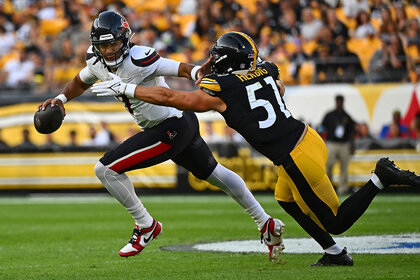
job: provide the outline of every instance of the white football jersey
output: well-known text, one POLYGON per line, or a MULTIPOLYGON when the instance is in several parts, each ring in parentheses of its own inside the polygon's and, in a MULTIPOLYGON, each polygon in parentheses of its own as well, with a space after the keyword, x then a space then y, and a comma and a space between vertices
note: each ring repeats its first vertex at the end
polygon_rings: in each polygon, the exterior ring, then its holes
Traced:
MULTIPOLYGON (((163 58, 152 48, 148 47, 135 45, 130 50, 129 54, 124 60, 114 73, 121 78, 123 82, 128 83, 145 86, 160 86, 169 87, 162 76, 178 76, 178 70, 180 63, 169 59, 163 58)), ((142 128, 147 128, 155 126, 164 120, 171 117, 182 117, 182 111, 171 107, 160 106, 152 104, 133 98, 123 95, 116 97, 119 101, 123 102, 126 109, 133 117, 138 125, 142 128)), ((82 81, 87 84, 92 84, 99 80, 104 81, 112 79, 107 68, 102 62, 98 61, 94 54, 91 46, 87 52, 86 62, 87 66, 78 73, 82 81)))

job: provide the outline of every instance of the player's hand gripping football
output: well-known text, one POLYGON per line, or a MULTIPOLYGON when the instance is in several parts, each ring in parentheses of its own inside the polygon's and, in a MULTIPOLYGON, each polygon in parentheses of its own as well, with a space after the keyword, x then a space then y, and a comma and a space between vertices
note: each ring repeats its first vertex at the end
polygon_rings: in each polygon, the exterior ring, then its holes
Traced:
POLYGON ((113 96, 126 95, 133 98, 134 94, 135 85, 122 82, 122 79, 118 76, 112 73, 108 73, 112 79, 107 81, 103 81, 95 84, 92 87, 92 92, 96 94, 98 96, 113 96), (126 89, 128 89, 133 89, 130 91, 126 89))
POLYGON ((66 115, 66 113, 65 108, 63 102, 59 99, 55 98, 51 98, 44 101, 44 102, 38 105, 37 110, 37 111, 44 110, 48 104, 51 104, 51 107, 58 106, 59 106, 62 112, 63 118, 63 120, 66 115))

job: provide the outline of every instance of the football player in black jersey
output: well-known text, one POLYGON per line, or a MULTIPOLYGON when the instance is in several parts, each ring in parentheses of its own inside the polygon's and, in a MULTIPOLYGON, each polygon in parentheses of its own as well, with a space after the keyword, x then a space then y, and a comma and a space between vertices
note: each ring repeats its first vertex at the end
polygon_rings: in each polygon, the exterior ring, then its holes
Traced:
POLYGON ((312 265, 318 266, 337 265, 353 266, 353 260, 346 250, 335 243, 330 234, 341 234, 351 227, 366 210, 377 193, 383 188, 393 184, 420 186, 420 177, 411 172, 399 169, 389 158, 379 158, 371 178, 360 190, 348 198, 340 205, 333 187, 325 171, 325 166, 327 159, 327 150, 323 140, 314 129, 293 117, 286 107, 283 99, 284 86, 277 66, 270 62, 258 61, 258 51, 256 45, 250 37, 241 32, 230 32, 222 35, 211 48, 209 60, 201 67, 211 72, 198 82, 201 89, 191 92, 178 91, 162 87, 147 87, 137 86, 134 90, 126 91, 127 86, 115 74, 113 81, 100 83, 93 86, 93 92, 100 96, 121 95, 133 96, 144 101, 165 106, 172 106, 182 110, 201 111, 215 110, 222 114, 229 126, 236 130, 258 151, 278 166, 278 181, 275 187, 275 198, 285 211, 293 217, 305 231, 319 243, 325 252, 321 259, 312 265))

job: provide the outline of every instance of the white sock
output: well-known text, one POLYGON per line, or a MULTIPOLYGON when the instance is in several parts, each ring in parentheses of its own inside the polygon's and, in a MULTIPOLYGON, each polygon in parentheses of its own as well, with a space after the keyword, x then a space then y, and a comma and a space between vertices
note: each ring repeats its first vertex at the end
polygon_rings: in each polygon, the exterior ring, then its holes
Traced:
POLYGON ((264 224, 270 217, 264 210, 249 190, 241 177, 232 171, 226 168, 222 165, 218 164, 212 173, 206 181, 222 190, 234 199, 237 203, 241 205, 245 210, 253 219, 257 225, 259 231, 263 226, 264 224))
POLYGON ((384 187, 384 186, 382 182, 380 180, 378 176, 374 173, 371 177, 370 179, 376 187, 380 189, 381 191, 384 187))
POLYGON ((267 221, 270 217, 269 215, 265 213, 264 209, 262 208, 260 204, 259 204, 245 210, 253 219, 257 225, 258 230, 261 231, 267 221))
POLYGON ((338 244, 335 244, 333 245, 328 248, 327 248, 324 250, 327 254, 336 255, 340 254, 343 250, 338 244))
POLYGON ((136 194, 132 183, 128 177, 125 173, 120 174, 108 168, 98 161, 95 167, 95 172, 97 176, 102 183, 111 195, 113 195, 127 210, 132 216, 139 228, 146 228, 151 226, 153 222, 153 219, 147 211, 136 194))

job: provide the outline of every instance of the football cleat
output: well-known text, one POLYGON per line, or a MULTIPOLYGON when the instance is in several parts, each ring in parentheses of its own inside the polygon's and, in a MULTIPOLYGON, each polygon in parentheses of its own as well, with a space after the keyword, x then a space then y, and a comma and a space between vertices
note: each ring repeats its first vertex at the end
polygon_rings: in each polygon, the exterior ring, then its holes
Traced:
POLYGON ((375 169, 373 172, 376 174, 384 186, 386 187, 390 185, 406 185, 420 187, 420 176, 418 176, 413 172, 406 170, 401 169, 397 166, 396 166, 394 162, 389 160, 389 158, 382 158, 377 161, 375 169))
POLYGON ((284 223, 279 220, 270 217, 266 222, 264 226, 261 230, 261 243, 265 243, 268 247, 269 251, 269 260, 273 262, 278 261, 280 255, 284 249, 283 237, 284 227, 285 227, 284 223))
POLYGON ((336 255, 325 253, 324 254, 321 259, 320 259, 315 263, 310 266, 353 266, 353 261, 352 257, 348 254, 346 248, 344 248, 340 254, 336 255))
POLYGON ((130 241, 118 252, 121 257, 127 257, 136 255, 140 253, 152 240, 157 238, 157 237, 162 231, 162 224, 154 219, 152 225, 148 228, 144 228, 140 229, 137 224, 136 224, 130 241))

